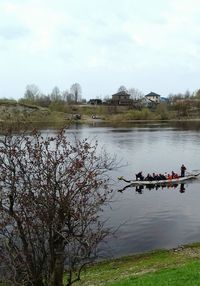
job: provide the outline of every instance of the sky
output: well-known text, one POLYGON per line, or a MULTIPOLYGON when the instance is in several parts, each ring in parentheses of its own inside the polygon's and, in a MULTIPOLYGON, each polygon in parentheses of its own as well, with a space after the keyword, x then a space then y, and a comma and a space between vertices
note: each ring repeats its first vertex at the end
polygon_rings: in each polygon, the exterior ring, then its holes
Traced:
POLYGON ((79 83, 82 88, 82 97, 86 99, 97 98, 103 98, 116 92, 122 84, 127 88, 135 88, 146 94, 152 91, 166 97, 171 93, 182 93, 188 90, 192 92, 200 88, 200 0, 194 0, 72 0, 0 0, 0 98, 11 98, 18 99, 24 96, 26 86, 32 84, 37 85, 42 93, 49 94, 56 85, 62 91, 69 89, 73 83, 79 83))

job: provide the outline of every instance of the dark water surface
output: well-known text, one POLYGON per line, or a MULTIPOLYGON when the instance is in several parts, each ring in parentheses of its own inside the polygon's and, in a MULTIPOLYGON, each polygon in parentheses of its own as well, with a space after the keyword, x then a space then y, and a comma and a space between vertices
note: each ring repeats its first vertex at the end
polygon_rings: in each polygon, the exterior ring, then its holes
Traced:
MULTIPOLYGON (((104 214, 105 218, 109 218, 108 223, 114 229, 121 225, 115 236, 110 238, 105 246, 107 254, 111 256, 118 256, 141 252, 161 248, 171 248, 179 245, 196 241, 200 241, 200 179, 184 184, 184 189, 180 189, 180 185, 173 188, 147 189, 143 189, 142 192, 137 192, 134 187, 128 188, 121 192, 116 192, 111 207, 106 209, 104 214)), ((187 167, 187 171, 200 170, 200 123, 161 124, 133 124, 117 126, 103 126, 99 127, 91 126, 77 126, 68 131, 76 134, 77 137, 84 138, 88 137, 98 139, 100 145, 104 145, 107 151, 111 154, 117 154, 118 158, 122 158, 127 165, 112 174, 118 190, 127 185, 123 182, 116 179, 122 175, 127 178, 134 178, 134 174, 142 169, 144 173, 151 172, 169 172, 173 171, 180 172, 180 167, 183 162, 187 167)))

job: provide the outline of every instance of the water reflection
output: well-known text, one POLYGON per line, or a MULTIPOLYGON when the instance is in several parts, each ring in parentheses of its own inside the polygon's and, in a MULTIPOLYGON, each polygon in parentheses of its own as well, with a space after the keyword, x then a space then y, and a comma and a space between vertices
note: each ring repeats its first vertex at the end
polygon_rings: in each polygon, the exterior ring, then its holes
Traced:
MULTIPOLYGON (((158 129, 165 128, 165 129, 182 130, 200 130, 200 121, 161 121, 163 122, 155 121, 148 121, 150 122, 143 121, 123 122, 108 122, 101 121, 97 122, 93 122, 85 124, 81 124, 77 123, 77 125, 79 125, 79 128, 84 127, 92 127, 97 128, 101 127, 102 128, 106 127, 107 128, 112 129, 112 132, 115 132, 119 129, 121 129, 123 133, 125 128, 127 133, 130 128, 139 129, 137 130, 145 129, 151 131, 158 129)), ((70 128, 73 128, 73 123, 70 128)))
POLYGON ((135 192, 139 194, 143 194, 145 190, 146 191, 150 191, 154 190, 156 191, 161 190, 165 191, 170 190, 175 190, 173 189, 179 190, 180 193, 185 193, 186 189, 186 184, 184 183, 180 183, 182 184, 171 184, 173 185, 165 184, 159 185, 155 184, 145 185, 140 185, 134 186, 131 184, 127 185, 123 188, 118 190, 118 192, 123 193, 126 189, 130 189, 130 188, 135 190, 135 192))
POLYGON ((175 247, 180 244, 188 243, 199 240, 200 224, 199 204, 200 200, 200 179, 190 183, 171 187, 156 187, 137 189, 137 191, 131 186, 124 187, 124 183, 116 179, 121 176, 132 179, 138 171, 143 170, 144 173, 159 171, 161 173, 173 170, 178 173, 182 163, 186 164, 189 171, 200 168, 200 150, 199 146, 200 138, 200 122, 192 123, 171 123, 167 122, 163 124, 153 122, 147 123, 112 124, 98 123, 95 128, 91 125, 82 125, 79 130, 72 126, 66 133, 75 133, 78 138, 96 138, 101 146, 105 146, 106 150, 110 155, 117 154, 118 158, 123 160, 125 166, 119 170, 112 172, 112 179, 116 181, 118 191, 121 187, 121 192, 116 192, 110 207, 106 207, 102 215, 107 222, 108 227, 118 230, 115 237, 110 237, 107 243, 112 250, 114 256, 126 255, 159 248, 168 248, 175 247), (119 230, 119 225, 123 225, 119 230))

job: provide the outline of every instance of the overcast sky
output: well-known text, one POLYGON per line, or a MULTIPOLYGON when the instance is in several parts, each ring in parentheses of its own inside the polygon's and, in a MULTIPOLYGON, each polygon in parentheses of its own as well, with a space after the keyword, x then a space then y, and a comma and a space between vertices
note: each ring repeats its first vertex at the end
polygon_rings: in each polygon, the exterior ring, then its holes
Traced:
POLYGON ((36 84, 44 94, 50 93, 54 86, 58 86, 61 91, 68 89, 75 81, 81 84, 83 97, 87 99, 106 96, 115 93, 121 84, 129 88, 136 88, 145 93, 153 91, 167 97, 169 93, 183 92, 187 89, 194 91, 200 87, 200 0, 194 0, 73 0, 0 0, 0 97, 18 98, 23 97, 26 85, 31 84, 36 84))

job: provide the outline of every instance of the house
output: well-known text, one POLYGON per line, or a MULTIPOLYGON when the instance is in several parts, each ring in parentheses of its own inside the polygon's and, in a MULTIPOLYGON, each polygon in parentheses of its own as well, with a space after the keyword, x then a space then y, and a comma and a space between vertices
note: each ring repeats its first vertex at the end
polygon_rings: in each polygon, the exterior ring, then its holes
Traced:
POLYGON ((118 105, 128 105, 132 104, 132 99, 130 99, 130 94, 129 94, 125 91, 119 91, 121 92, 117 92, 117 93, 112 95, 111 104, 118 105))
POLYGON ((98 105, 102 104, 102 100, 100 99, 90 99, 88 102, 88 104, 94 105, 98 105))
POLYGON ((152 103, 160 103, 161 97, 162 96, 153 92, 148 93, 150 94, 145 95, 145 98, 152 103))

